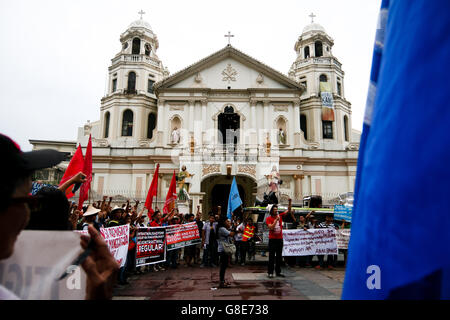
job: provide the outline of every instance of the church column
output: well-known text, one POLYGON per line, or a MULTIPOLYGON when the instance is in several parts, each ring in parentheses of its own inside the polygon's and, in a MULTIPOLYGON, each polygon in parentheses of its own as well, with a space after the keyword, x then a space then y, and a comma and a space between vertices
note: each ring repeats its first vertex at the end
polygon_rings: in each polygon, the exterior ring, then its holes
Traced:
POLYGON ((293 102, 294 106, 294 132, 300 132, 300 106, 299 102, 293 102))
POLYGON ((164 131, 164 127, 166 124, 164 120, 165 118, 165 100, 158 100, 157 121, 157 131, 156 144, 158 147, 162 147, 163 145, 164 131))
POLYGON ((136 140, 142 139, 143 137, 142 130, 143 132, 144 120, 145 116, 144 118, 143 110, 142 108, 138 108, 135 113, 133 121, 134 123, 134 130, 133 135, 136 140))
POLYGON ((202 103, 202 143, 203 145, 204 134, 207 129, 208 129, 206 125, 207 113, 207 102, 206 100, 202 100, 201 105, 202 103))
POLYGON ((194 130, 193 125, 194 127, 194 107, 195 101, 191 100, 189 102, 189 123, 188 130, 191 132, 195 131, 194 130))
POLYGON ((303 176, 301 175, 294 175, 295 186, 295 190, 294 199, 299 200, 297 201, 302 201, 303 197, 302 182, 303 176))
MULTIPOLYGON (((250 143, 250 148, 256 148, 257 146, 257 133, 256 128, 257 130, 257 126, 256 121, 257 123, 256 114, 256 101, 252 101, 250 102, 251 118, 251 128, 250 135, 249 140, 250 138, 249 145, 250 143)), ((255 152, 256 154, 256 149, 255 152)))
MULTIPOLYGON (((164 199, 162 199, 162 188, 163 174, 159 173, 158 175, 158 179, 157 194, 158 201, 164 201, 164 199)), ((162 206, 158 205, 158 206, 162 211, 162 206)))
POLYGON ((301 136, 300 127, 300 106, 299 102, 293 102, 294 106, 294 126, 293 130, 294 142, 294 147, 300 147, 300 140, 301 142, 300 134, 301 136))

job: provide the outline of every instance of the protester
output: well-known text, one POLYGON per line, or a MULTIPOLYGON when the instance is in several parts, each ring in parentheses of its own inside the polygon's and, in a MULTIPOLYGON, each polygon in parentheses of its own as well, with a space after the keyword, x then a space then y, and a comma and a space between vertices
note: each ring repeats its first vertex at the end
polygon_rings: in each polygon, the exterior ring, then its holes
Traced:
POLYGON ((234 242, 236 247, 235 260, 235 264, 243 264, 242 251, 242 239, 245 227, 245 225, 241 218, 238 216, 236 216, 236 222, 234 227, 235 233, 234 238, 234 242))
POLYGON ((249 254, 249 261, 253 253, 253 258, 254 256, 254 248, 251 246, 255 247, 255 226, 254 226, 252 218, 248 217, 250 218, 247 218, 244 230, 242 237, 241 250, 241 265, 245 265, 246 261, 246 256, 248 252, 249 254))
POLYGON ((231 243, 231 238, 236 234, 232 231, 230 231, 231 225, 231 221, 225 217, 219 221, 217 226, 218 232, 217 230, 217 235, 218 251, 220 259, 220 267, 219 278, 220 276, 219 288, 226 288, 230 286, 229 282, 225 282, 225 275, 226 269, 228 265, 229 255, 224 251, 223 242, 231 243))
POLYGON ((275 268, 276 276, 281 277, 285 277, 281 272, 282 253, 283 245, 282 224, 282 220, 284 216, 290 212, 292 207, 292 199, 289 199, 288 208, 284 213, 278 214, 278 205, 268 205, 270 216, 266 218, 266 223, 269 229, 269 252, 268 275, 269 278, 273 278, 273 273, 275 268))
MULTIPOLYGON (((318 228, 324 228, 339 229, 339 226, 333 222, 333 215, 327 214, 324 222, 319 223, 318 228)), ((327 255, 327 265, 328 269, 332 270, 336 267, 337 259, 337 255, 327 255)), ((316 267, 316 269, 322 269, 324 266, 324 255, 318 255, 319 263, 316 267)))
MULTIPOLYGON (((174 269, 178 268, 179 262, 178 264, 181 248, 176 248, 178 249, 174 249, 167 251, 167 257, 166 268, 170 267, 174 269)), ((180 217, 176 214, 169 222, 169 226, 172 225, 176 225, 180 224, 180 217)))
MULTIPOLYGON (((195 252, 196 248, 195 244, 193 245, 186 246, 182 249, 184 249, 184 260, 186 264, 186 266, 191 267, 193 262, 195 258, 195 252)), ((186 214, 187 218, 185 223, 189 223, 194 222, 194 215, 192 214, 186 214)))
MULTIPOLYGON (((201 217, 200 207, 198 204, 197 208, 197 212, 195 217, 195 221, 197 224, 200 237, 201 237, 204 223, 202 222, 201 217)), ((201 244, 197 244, 196 246, 194 263, 196 264, 200 264, 201 262, 200 256, 201 248, 202 248, 201 244)))
POLYGON ((122 207, 116 206, 111 210, 110 215, 110 219, 107 223, 107 228, 111 227, 115 227, 121 225, 120 220, 121 222, 122 215, 125 211, 122 207))
MULTIPOLYGON (((297 225, 297 229, 302 229, 306 231, 309 227, 309 221, 310 217, 313 217, 312 214, 315 211, 311 211, 305 216, 300 215, 299 220, 297 225)), ((302 267, 311 268, 311 260, 312 256, 307 255, 309 256, 297 256, 296 259, 296 265, 302 267)))
POLYGON ((92 205, 88 207, 87 211, 83 214, 84 220, 84 222, 82 226, 82 230, 86 231, 88 230, 88 226, 90 225, 94 226, 94 224, 98 215, 98 213, 102 210, 94 208, 92 205))
POLYGON ((218 223, 215 220, 215 215, 209 215, 209 221, 204 224, 202 232, 202 241, 201 245, 203 249, 203 262, 200 267, 210 266, 211 267, 216 267, 215 261, 216 251, 216 232, 218 223))
MULTIPOLYGON (((31 195, 31 176, 34 171, 54 166, 65 159, 65 155, 54 150, 43 150, 28 152, 22 152, 17 144, 7 137, 0 134, 0 144, 1 164, 3 168, 8 168, 4 173, 0 187, 0 260, 6 259, 12 255, 17 237, 27 224, 30 217, 30 207, 34 208, 39 205, 38 198, 31 195)), ((95 243, 91 253, 81 265, 87 275, 86 290, 86 299, 111 299, 112 291, 118 268, 118 265, 100 234, 91 225, 88 229, 89 236, 81 236, 81 248, 86 249, 90 238, 95 243)), ((12 292, 0 285, 0 300, 11 299, 19 299, 12 292)))

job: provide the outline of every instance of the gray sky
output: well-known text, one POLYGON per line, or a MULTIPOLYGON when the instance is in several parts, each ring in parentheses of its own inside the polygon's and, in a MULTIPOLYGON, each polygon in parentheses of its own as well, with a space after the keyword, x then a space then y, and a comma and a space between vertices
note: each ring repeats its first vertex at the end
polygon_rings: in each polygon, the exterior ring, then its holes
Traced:
POLYGON ((224 35, 230 30, 235 36, 232 40, 233 46, 286 75, 295 58, 294 45, 304 28, 312 19, 308 17, 312 11, 316 15, 315 22, 320 23, 334 40, 333 53, 343 65, 345 75, 344 82, 346 99, 352 103, 353 128, 361 130, 371 65, 373 44, 381 0, 280 0, 276 1, 232 0, 223 1, 211 0, 174 0, 154 1, 132 0, 80 0, 76 1, 54 0, 27 1, 23 0, 0 0, 0 132, 9 135, 25 150, 32 150, 28 139, 59 140, 76 140, 77 129, 88 120, 95 121, 100 117, 100 100, 104 94, 107 77, 107 69, 114 55, 120 51, 119 37, 131 22, 139 18, 138 11, 142 9, 146 12, 144 17, 158 37, 160 45, 157 54, 172 74, 223 48, 228 43, 224 35))

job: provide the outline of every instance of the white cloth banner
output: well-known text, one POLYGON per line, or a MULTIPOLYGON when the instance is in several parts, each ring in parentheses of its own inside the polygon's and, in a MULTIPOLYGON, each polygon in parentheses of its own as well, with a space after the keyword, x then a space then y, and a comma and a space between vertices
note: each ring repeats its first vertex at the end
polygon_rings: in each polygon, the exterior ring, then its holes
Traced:
MULTIPOLYGON (((129 240, 129 224, 120 226, 105 228, 100 228, 101 235, 102 235, 111 253, 121 267, 125 267, 128 252, 129 240)), ((79 233, 88 234, 88 231, 76 231, 79 233)))
POLYGON ((86 286, 86 276, 81 267, 74 268, 73 273, 60 281, 57 280, 71 263, 82 251, 80 244, 80 235, 70 231, 35 231, 25 230, 20 233, 16 242, 13 255, 8 259, 0 261, 0 284, 14 293, 20 298, 26 300, 80 300, 85 298, 86 286))
POLYGON ((336 230, 336 236, 338 249, 348 249, 348 245, 350 237, 350 229, 338 229, 340 230, 336 230))
POLYGON ((321 229, 310 229, 306 230, 298 229, 291 229, 283 230, 283 249, 282 256, 294 256, 317 255, 339 254, 338 253, 336 238, 336 230, 331 228, 325 228, 321 229))

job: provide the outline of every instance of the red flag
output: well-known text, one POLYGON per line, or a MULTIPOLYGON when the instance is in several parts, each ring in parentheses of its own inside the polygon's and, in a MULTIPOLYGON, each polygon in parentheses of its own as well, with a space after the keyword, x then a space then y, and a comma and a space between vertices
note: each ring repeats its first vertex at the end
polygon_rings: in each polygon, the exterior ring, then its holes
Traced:
MULTIPOLYGON (((84 160, 81 148, 81 145, 79 145, 66 170, 60 182, 60 186, 68 180, 78 173, 83 170, 84 164, 84 160)), ((66 191, 66 197, 69 199, 75 195, 72 192, 74 185, 71 185, 66 191)))
POLYGON ((176 182, 175 169, 173 175, 169 189, 166 197, 165 204, 163 208, 163 213, 170 213, 173 208, 174 208, 175 202, 177 198, 176 187, 176 182))
POLYGON ((86 180, 82 185, 80 189, 80 194, 78 207, 79 211, 82 207, 83 203, 87 198, 88 200, 88 191, 89 191, 92 179, 92 149, 91 134, 89 138, 89 139, 84 160, 83 172, 86 176, 86 180))
POLYGON ((159 165, 158 163, 154 174, 152 180, 148 193, 145 204, 145 206, 152 215, 154 211, 152 208, 153 197, 157 195, 158 176, 159 170, 159 165))

